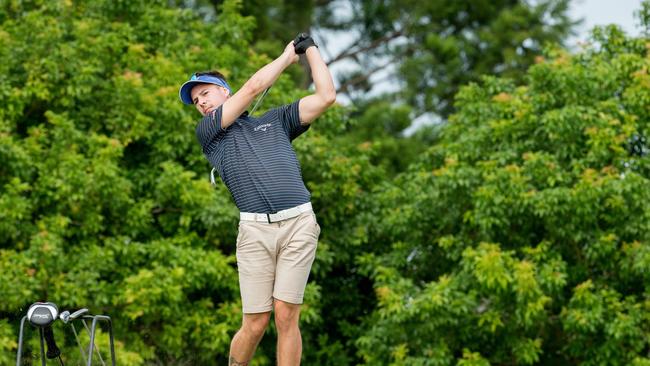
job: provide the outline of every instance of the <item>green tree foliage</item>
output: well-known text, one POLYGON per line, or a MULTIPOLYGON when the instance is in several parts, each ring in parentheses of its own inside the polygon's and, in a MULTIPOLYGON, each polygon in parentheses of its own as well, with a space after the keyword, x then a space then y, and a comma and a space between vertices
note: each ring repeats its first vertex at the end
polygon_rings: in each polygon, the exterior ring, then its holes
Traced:
MULTIPOLYGON (((40 300, 54 301, 63 309, 89 307, 92 313, 106 313, 114 319, 119 365, 169 364, 210 364, 227 358, 230 339, 240 325, 241 311, 234 252, 238 213, 224 185, 209 186, 209 165, 202 154, 194 133, 198 112, 178 102, 178 87, 193 71, 217 68, 224 71, 235 89, 271 58, 250 49, 255 20, 241 15, 241 3, 233 0, 221 4, 218 23, 207 23, 193 11, 170 7, 168 1, 97 1, 77 3, 59 0, 26 2, 6 1, 0 2, 0 161, 0 299, 0 364, 9 365, 15 355, 18 323, 30 303, 40 300)), ((337 132, 342 130, 342 110, 334 110, 323 118, 295 145, 304 164, 307 184, 314 193, 314 202, 324 229, 312 283, 308 287, 306 301, 313 305, 304 307, 306 360, 313 358, 332 341, 318 337, 324 321, 319 306, 320 290, 317 278, 327 278, 334 249, 329 238, 346 231, 346 220, 355 212, 362 192, 379 177, 365 155, 331 147, 337 132)), ((305 94, 285 75, 277 81, 265 105, 288 103, 305 94)), ((258 352, 257 365, 273 364, 275 348, 274 337, 268 336, 258 352)), ((75 344, 65 341, 66 352, 76 352, 75 344)), ((36 337, 32 337, 31 350, 37 350, 36 337)), ((59 323, 57 337, 65 335, 59 323)))
POLYGON ((367 215, 369 253, 358 257, 358 264, 373 280, 378 305, 364 321, 364 334, 355 342, 366 365, 481 365, 530 364, 637 365, 648 364, 648 309, 650 226, 650 153, 647 139, 650 133, 650 44, 647 38, 627 38, 617 27, 596 28, 592 45, 575 56, 550 48, 546 57, 530 68, 521 87, 508 78, 484 77, 481 82, 462 88, 456 99, 457 113, 452 115, 438 145, 432 146, 416 164, 376 195, 373 216, 367 215))
MULTIPOLYGON (((240 14, 255 19, 256 26, 251 29, 251 43, 258 52, 274 54, 298 33, 308 31, 313 24, 315 9, 324 5, 331 0, 324 1, 302 0, 247 0, 241 2, 240 14)), ((227 1, 221 0, 174 0, 177 7, 191 9, 196 12, 207 22, 213 24, 219 24, 226 15, 219 11, 227 1)), ((310 75, 301 72, 296 68, 289 71, 295 80, 299 81, 304 85, 310 83, 310 75)))
POLYGON ((373 88, 371 77, 377 72, 393 68, 392 77, 401 83, 401 89, 396 86, 397 92, 417 113, 430 112, 446 117, 453 109, 452 99, 461 85, 477 80, 482 74, 493 74, 520 79, 547 42, 560 43, 570 34, 573 23, 567 16, 569 0, 547 0, 532 2, 513 0, 488 1, 474 0, 457 1, 453 0, 435 1, 395 0, 379 1, 362 0, 329 2, 319 9, 316 27, 339 30, 346 29, 353 30, 356 37, 349 47, 330 61, 350 60, 359 66, 349 74, 341 77, 340 92, 346 92, 354 99, 366 99, 365 94, 373 88), (351 14, 344 16, 334 16, 340 8, 350 8, 351 14))
MULTIPOLYGON (((288 36, 308 29, 312 24, 315 7, 324 5, 330 1, 296 0, 249 0, 241 2, 240 13, 245 16, 250 16, 254 18, 257 25, 252 31, 253 41, 270 42, 277 46, 285 45, 288 36)), ((219 22, 226 15, 217 11, 228 1, 220 0, 176 0, 172 2, 180 7, 192 9, 200 13, 205 20, 211 22, 219 22)))
MULTIPOLYGON (((520 78, 487 77, 459 92, 449 125, 421 138, 432 146, 406 172, 390 179, 421 152, 421 145, 394 141, 421 105, 403 107, 389 99, 362 105, 358 114, 336 107, 322 117, 295 144, 323 231, 302 314, 305 365, 459 365, 528 364, 647 365, 649 235, 650 199, 648 39, 627 39, 616 27, 595 30, 593 46, 574 57, 553 48, 520 78), (407 160, 390 160, 389 156, 409 156, 407 160)), ((210 187, 207 177, 209 168, 193 135, 198 114, 178 101, 178 85, 193 71, 217 68, 225 72, 235 89, 271 57, 253 50, 260 21, 243 15, 245 5, 235 0, 220 3, 214 21, 206 21, 204 14, 168 1, 95 1, 76 4, 69 0, 0 2, 0 264, 0 366, 13 364, 19 322, 30 302, 49 299, 66 309, 86 307, 114 318, 119 365, 220 364, 241 318, 234 254, 237 212, 224 186, 210 187)), ((289 102, 305 94, 287 74, 277 81, 262 107, 289 102)), ((272 328, 256 354, 256 365, 274 364, 275 338, 272 328)), ((77 351, 70 335, 57 323, 56 332, 66 353, 77 351)), ((646 24, 650 18, 647 1, 639 14, 646 24)), ((384 26, 396 18, 376 13, 384 26)), ((563 14, 562 1, 547 5, 563 14)), ((416 11, 432 4, 411 3, 416 11)), ((30 337, 29 348, 37 349, 36 337, 30 337)), ((106 350, 106 337, 99 337, 100 348, 106 350)), ((519 24, 513 14, 506 24, 519 24)), ((512 27, 524 33, 527 26, 512 27)))
MULTIPOLYGON (((339 75, 339 92, 350 97, 356 106, 361 130, 368 124, 377 125, 376 114, 380 109, 386 119, 407 110, 409 123, 418 118, 430 122, 445 123, 447 116, 454 111, 452 101, 460 86, 479 79, 480 75, 487 74, 510 77, 519 82, 527 69, 541 53, 543 45, 549 42, 561 44, 575 24, 567 15, 569 0, 548 0, 531 2, 515 0, 495 1, 468 0, 460 1, 380 1, 334 1, 319 7, 315 24, 316 29, 347 31, 353 38, 350 47, 331 57, 330 63, 346 62, 355 65, 339 75), (381 95, 376 95, 378 81, 387 90, 381 95), (341 8, 351 8, 350 14, 335 16, 342 13, 341 8)), ((379 164, 392 167, 389 172, 401 172, 438 137, 438 128, 427 128, 412 136, 404 136, 405 130, 411 123, 396 128, 400 123, 393 124, 370 139, 352 129, 348 134, 360 143, 368 142, 379 164)))

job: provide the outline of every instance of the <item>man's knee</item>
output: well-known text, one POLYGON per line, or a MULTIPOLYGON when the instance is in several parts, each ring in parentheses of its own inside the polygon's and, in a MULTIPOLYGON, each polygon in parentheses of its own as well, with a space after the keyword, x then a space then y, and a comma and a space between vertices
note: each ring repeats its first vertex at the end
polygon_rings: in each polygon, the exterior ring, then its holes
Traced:
POLYGON ((282 301, 276 300, 275 303, 275 313, 274 317, 277 330, 281 333, 289 330, 295 327, 296 329, 298 325, 300 310, 300 305, 287 303, 282 301))
POLYGON ((245 314, 242 325, 242 329, 249 333, 253 336, 258 338, 262 336, 268 326, 270 317, 270 311, 265 313, 251 314, 245 314))

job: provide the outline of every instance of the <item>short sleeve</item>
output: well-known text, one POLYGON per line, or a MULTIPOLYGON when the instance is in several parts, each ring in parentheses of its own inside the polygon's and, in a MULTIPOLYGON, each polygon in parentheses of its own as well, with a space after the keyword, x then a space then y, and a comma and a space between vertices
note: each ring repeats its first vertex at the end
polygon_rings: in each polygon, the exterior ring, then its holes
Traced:
POLYGON ((292 140, 296 138, 309 129, 310 125, 303 125, 300 123, 299 108, 299 104, 300 100, 293 102, 293 103, 276 108, 277 115, 286 133, 290 140, 292 140))
POLYGON ((222 121, 222 106, 219 107, 202 118, 196 129, 196 136, 204 151, 216 140, 220 139, 226 134, 226 130, 222 128, 221 119, 222 121))

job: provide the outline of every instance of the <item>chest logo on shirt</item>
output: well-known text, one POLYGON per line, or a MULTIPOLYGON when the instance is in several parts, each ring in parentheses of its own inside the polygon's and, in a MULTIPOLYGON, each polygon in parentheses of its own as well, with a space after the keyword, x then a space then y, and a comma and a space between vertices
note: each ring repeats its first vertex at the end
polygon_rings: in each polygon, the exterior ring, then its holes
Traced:
POLYGON ((260 131, 266 132, 268 127, 269 129, 272 125, 269 123, 266 124, 263 124, 258 126, 254 128, 254 132, 255 130, 256 132, 262 130, 260 131))

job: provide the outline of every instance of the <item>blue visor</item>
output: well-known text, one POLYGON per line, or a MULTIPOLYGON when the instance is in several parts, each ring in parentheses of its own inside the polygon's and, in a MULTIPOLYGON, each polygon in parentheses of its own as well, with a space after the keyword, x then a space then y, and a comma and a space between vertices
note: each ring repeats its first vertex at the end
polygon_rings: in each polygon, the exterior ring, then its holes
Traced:
POLYGON ((212 84, 220 86, 226 88, 232 95, 231 89, 225 80, 222 79, 215 76, 204 74, 198 76, 196 73, 191 76, 190 80, 189 80, 182 85, 179 91, 179 95, 182 102, 186 104, 193 104, 191 93, 192 88, 198 84, 212 84))

